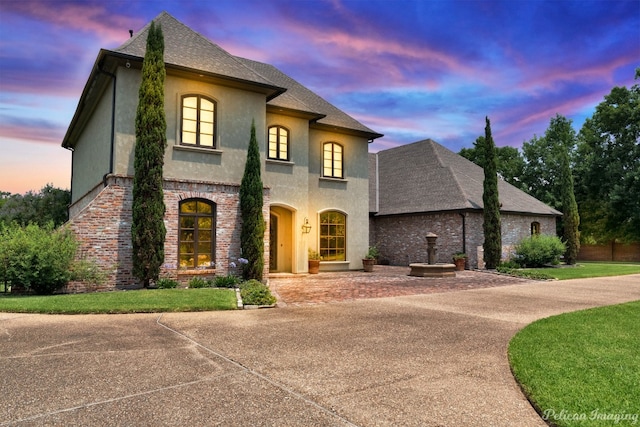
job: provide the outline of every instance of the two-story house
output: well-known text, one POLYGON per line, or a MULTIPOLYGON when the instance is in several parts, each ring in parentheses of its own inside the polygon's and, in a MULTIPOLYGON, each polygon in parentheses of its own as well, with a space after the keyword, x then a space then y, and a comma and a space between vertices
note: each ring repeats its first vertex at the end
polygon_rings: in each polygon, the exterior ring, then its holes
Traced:
MULTIPOLYGON (((321 270, 345 270, 362 268, 361 259, 368 249, 368 143, 381 136, 326 101, 273 66, 232 55, 166 13, 162 13, 153 20, 162 27, 165 43, 165 108, 168 142, 164 158, 164 189, 166 238, 163 276, 183 279, 195 274, 225 275, 232 271, 232 261, 240 256, 239 187, 244 170, 251 126, 254 120, 261 152, 265 202, 263 211, 267 225, 265 235, 265 272, 306 273, 308 248, 317 251, 322 257, 321 270)), ((148 29, 149 24, 116 49, 100 51, 61 146, 72 151, 72 204, 70 208, 70 225, 79 237, 83 254, 96 260, 111 273, 108 283, 119 287, 135 285, 131 259, 131 214, 136 110, 148 29)))

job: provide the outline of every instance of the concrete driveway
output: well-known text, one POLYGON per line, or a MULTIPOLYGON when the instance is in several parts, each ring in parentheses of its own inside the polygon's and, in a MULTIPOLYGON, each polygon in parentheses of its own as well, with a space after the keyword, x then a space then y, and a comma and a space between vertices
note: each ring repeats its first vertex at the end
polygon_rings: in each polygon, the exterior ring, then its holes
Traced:
POLYGON ((492 288, 279 308, 275 309, 222 312, 122 315, 56 316, 0 313, 0 425, 161 426, 165 425, 286 426, 545 426, 513 381, 505 354, 510 337, 535 319, 564 312, 640 299, 640 275, 619 277, 555 282, 525 282, 492 288))

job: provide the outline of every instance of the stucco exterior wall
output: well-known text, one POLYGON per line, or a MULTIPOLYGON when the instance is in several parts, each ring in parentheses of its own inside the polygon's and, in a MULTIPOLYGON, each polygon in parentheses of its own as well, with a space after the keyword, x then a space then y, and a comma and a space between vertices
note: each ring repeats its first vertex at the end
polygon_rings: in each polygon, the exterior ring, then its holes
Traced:
POLYGON ((364 138, 349 135, 333 133, 313 128, 310 130, 309 147, 309 222, 312 227, 312 231, 308 243, 313 250, 318 250, 318 240, 319 218, 320 213, 329 210, 337 210, 347 214, 347 259, 346 263, 334 262, 321 262, 321 271, 326 271, 338 269, 362 269, 362 259, 366 253, 369 245, 368 238, 369 232, 368 209, 368 141, 364 138), (322 146, 323 142, 336 142, 342 144, 344 148, 344 179, 323 178, 321 174, 322 156, 322 146))
POLYGON ((72 192, 72 203, 78 200, 88 192, 96 185, 102 181, 104 175, 109 172, 111 144, 111 124, 113 83, 111 82, 101 96, 91 117, 88 121, 81 136, 76 143, 72 159, 72 175, 73 179, 72 192))
MULTIPOLYGON (((239 182, 242 177, 250 135, 252 120, 255 120, 257 138, 264 158, 266 101, 264 95, 239 89, 205 83, 167 75, 165 82, 165 113, 167 125, 167 147, 164 160, 164 176, 168 179, 202 180, 220 182, 239 182), (216 122, 216 149, 201 149, 180 145, 181 97, 188 94, 204 95, 217 101, 216 122)), ((118 83, 116 132, 117 155, 114 173, 120 175, 134 175, 135 121, 138 97, 138 90, 141 79, 139 70, 119 68, 118 83)))
MULTIPOLYGON (((321 270, 362 269, 361 259, 368 249, 368 139, 312 126, 307 118, 267 110, 265 95, 248 90, 186 78, 168 73, 165 82, 165 107, 167 126, 167 146, 164 159, 165 201, 167 208, 167 240, 163 275, 176 275, 177 253, 177 218, 177 202, 189 192, 199 193, 204 198, 218 203, 218 217, 225 235, 219 235, 215 274, 226 274, 229 257, 240 257, 239 242, 240 220, 236 212, 237 192, 227 189, 239 187, 244 171, 252 121, 256 124, 256 135, 260 149, 263 181, 268 193, 263 210, 269 235, 270 206, 279 215, 286 230, 281 236, 283 258, 277 262, 282 270, 297 273, 307 272, 307 248, 318 250, 319 214, 328 210, 339 210, 347 215, 347 262, 322 263, 321 270), (181 97, 187 94, 204 95, 216 101, 216 150, 180 146, 181 97), (322 144, 329 141, 338 142, 344 146, 344 179, 321 178, 322 144), (290 162, 267 160, 267 128, 271 125, 281 125, 290 130, 290 162), (311 227, 310 234, 301 232, 306 219, 311 227)), ((73 226, 83 240, 83 249, 87 254, 98 258, 105 268, 115 269, 110 279, 116 286, 130 286, 135 282, 130 273, 130 182, 134 173, 135 120, 141 76, 139 68, 121 66, 116 69, 115 136, 114 166, 107 188, 101 185, 102 177, 108 173, 111 126, 111 89, 104 92, 110 95, 102 99, 76 148, 73 166, 83 172, 73 178, 75 202, 70 209, 73 226), (92 151, 94 145, 99 145, 101 151, 92 151)), ((265 238, 265 267, 269 266, 270 242, 265 238)))

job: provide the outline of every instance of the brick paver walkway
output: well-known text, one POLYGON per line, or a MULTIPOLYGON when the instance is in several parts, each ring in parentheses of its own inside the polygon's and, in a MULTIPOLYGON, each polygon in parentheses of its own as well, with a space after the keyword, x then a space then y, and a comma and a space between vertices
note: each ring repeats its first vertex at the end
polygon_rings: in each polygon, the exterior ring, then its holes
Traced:
POLYGON ((410 267, 386 266, 375 266, 372 274, 361 271, 337 272, 328 272, 315 275, 271 275, 269 281, 270 288, 277 297, 280 305, 304 305, 362 299, 434 293, 502 286, 523 283, 528 283, 532 281, 512 277, 477 271, 469 271, 457 272, 455 278, 428 278, 408 276, 410 267))

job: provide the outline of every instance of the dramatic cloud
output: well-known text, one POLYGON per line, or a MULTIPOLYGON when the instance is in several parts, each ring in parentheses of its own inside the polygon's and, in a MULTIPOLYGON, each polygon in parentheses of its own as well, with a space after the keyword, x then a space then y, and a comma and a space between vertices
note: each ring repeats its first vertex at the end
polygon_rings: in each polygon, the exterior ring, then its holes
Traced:
MULTIPOLYGON (((60 144, 100 48, 113 49, 127 40, 129 29, 137 31, 164 10, 232 54, 271 63, 384 136, 369 146, 374 151, 430 137, 454 150, 470 146, 484 131, 484 117, 489 115, 496 144, 516 146, 544 132, 556 112, 573 120, 576 131, 613 86, 634 85, 634 69, 640 65, 640 3, 636 0, 582 0, 578 1, 508 0, 400 1, 376 0, 238 0, 194 1, 12 0, 0 2, 0 144, 11 151, 11 159, 24 158, 25 165, 33 161, 34 147, 60 144)), ((52 167, 40 170, 42 186, 48 181, 46 174, 68 174, 52 167)), ((0 189, 15 178, 0 170, 0 189)))

